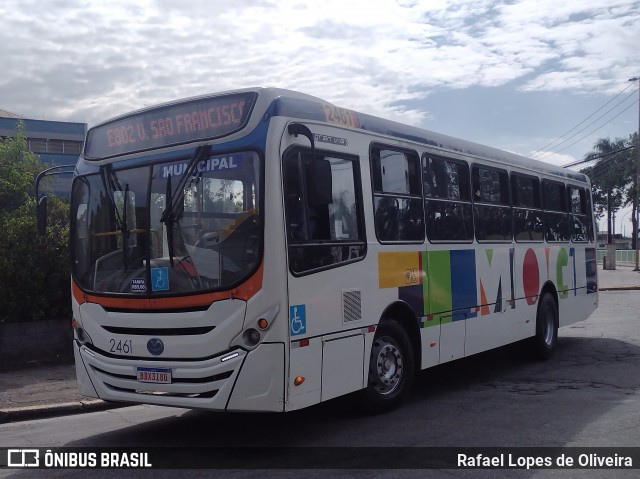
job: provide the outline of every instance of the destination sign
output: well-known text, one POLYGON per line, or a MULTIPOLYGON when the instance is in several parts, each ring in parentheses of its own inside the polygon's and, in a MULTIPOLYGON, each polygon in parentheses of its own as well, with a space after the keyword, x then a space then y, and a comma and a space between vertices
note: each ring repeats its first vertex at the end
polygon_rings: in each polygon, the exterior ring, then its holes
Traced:
POLYGON ((176 145, 197 140, 218 138, 236 132, 246 125, 257 95, 254 91, 236 94, 206 98, 173 104, 140 112, 100 125, 89 130, 85 144, 84 157, 88 159, 100 159, 163 147, 176 145))

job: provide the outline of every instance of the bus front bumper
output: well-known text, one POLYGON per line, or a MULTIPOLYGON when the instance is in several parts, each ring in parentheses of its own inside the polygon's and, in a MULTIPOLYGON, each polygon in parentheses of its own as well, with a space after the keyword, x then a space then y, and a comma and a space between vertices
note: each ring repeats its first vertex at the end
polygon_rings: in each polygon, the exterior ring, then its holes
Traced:
POLYGON ((284 400, 284 345, 278 343, 261 345, 249 352, 237 349, 212 358, 196 361, 156 361, 114 358, 103 355, 74 341, 75 361, 79 392, 84 395, 110 401, 153 404, 197 409, 253 411, 282 411, 284 400), (164 383, 138 381, 139 370, 164 372, 161 377, 168 382, 164 383), (244 368, 245 374, 240 374, 244 368))

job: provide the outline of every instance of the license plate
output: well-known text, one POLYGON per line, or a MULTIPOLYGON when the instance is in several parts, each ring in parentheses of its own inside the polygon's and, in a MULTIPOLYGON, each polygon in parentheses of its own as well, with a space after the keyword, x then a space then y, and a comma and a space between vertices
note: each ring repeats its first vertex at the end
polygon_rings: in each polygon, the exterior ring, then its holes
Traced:
POLYGON ((137 380, 140 382, 150 383, 165 384, 170 384, 172 381, 172 374, 171 369, 161 368, 147 368, 137 367, 137 380))

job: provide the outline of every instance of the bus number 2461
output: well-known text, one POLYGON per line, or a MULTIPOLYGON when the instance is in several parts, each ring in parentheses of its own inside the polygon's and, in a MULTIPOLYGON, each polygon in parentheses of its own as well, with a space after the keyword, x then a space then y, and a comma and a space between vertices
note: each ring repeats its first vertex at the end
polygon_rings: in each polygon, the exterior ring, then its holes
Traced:
POLYGON ((132 340, 120 340, 110 339, 110 352, 113 353, 127 354, 128 355, 133 354, 132 345, 132 340))

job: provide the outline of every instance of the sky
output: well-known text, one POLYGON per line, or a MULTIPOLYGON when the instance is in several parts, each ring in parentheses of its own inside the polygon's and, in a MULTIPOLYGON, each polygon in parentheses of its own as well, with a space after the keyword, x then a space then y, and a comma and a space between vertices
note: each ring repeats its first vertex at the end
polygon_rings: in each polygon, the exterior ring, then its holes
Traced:
POLYGON ((314 95, 341 106, 563 165, 583 158, 599 138, 626 138, 639 128, 638 85, 627 80, 640 75, 640 0, 237 0, 1 0, 0 5, 0 108, 29 118, 86 122, 91 126, 110 117, 142 107, 191 96, 253 86, 267 86, 293 89, 314 95))

